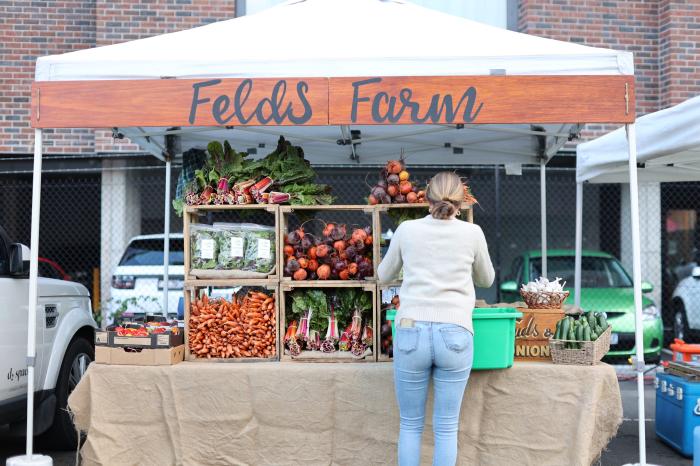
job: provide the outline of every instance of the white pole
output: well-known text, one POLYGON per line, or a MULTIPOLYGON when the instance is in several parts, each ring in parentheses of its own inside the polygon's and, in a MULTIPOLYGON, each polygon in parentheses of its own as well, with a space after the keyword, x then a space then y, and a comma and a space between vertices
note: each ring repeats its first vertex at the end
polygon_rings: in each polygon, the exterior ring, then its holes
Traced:
POLYGON ((163 284, 163 312, 166 319, 168 315, 169 287, 169 250, 170 228, 170 202, 171 180, 171 159, 169 155, 166 159, 165 170, 165 185, 164 208, 164 261, 163 284))
POLYGON ((546 208, 546 160, 542 159, 540 163, 540 175, 541 197, 541 265, 541 276, 548 277, 547 262, 547 231, 546 208))
POLYGON ((30 252, 29 292, 28 301, 27 364, 28 370, 26 440, 26 456, 31 457, 33 453, 34 411, 34 374, 36 351, 36 327, 38 292, 38 262, 41 194, 42 148, 42 129, 35 129, 35 137, 32 194, 30 252))
POLYGON ((629 179, 633 264, 633 281, 635 312, 635 337, 638 405, 639 445, 640 465, 646 466, 645 429, 644 379, 643 319, 642 314, 641 267, 641 254, 638 188, 637 175, 637 155, 635 123, 625 125, 629 152, 629 179))
POLYGON ((576 307, 580 307, 581 299, 581 284, 582 262, 582 212, 583 206, 582 202, 583 190, 583 185, 581 182, 577 182, 576 187, 576 200, 575 251, 575 263, 574 286, 574 303, 576 307))

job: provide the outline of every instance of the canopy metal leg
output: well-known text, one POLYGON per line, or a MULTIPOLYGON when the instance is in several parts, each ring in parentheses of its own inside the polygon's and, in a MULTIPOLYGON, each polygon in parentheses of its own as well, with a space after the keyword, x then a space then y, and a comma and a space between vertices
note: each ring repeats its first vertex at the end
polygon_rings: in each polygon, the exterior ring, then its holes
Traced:
POLYGON ((548 277, 547 258, 547 239, 546 198, 546 160, 542 159, 540 163, 540 176, 541 198, 541 274, 542 277, 548 277))
POLYGON ((31 224, 30 255, 29 290, 28 295, 28 319, 27 362, 28 373, 27 382, 27 411, 26 434, 26 456, 33 455, 34 406, 36 343, 36 322, 38 298, 38 263, 41 195, 42 147, 42 129, 35 129, 34 161, 33 170, 31 224))
POLYGON ((635 365, 637 373, 639 444, 640 465, 646 466, 645 429, 644 380, 643 316, 642 311, 641 268, 641 255, 639 209, 637 171, 637 156, 635 123, 625 125, 629 154, 629 179, 633 264, 633 280, 635 315, 635 338, 636 358, 635 365))
POLYGON ((576 187, 576 203, 575 248, 575 260, 574 283, 574 302, 576 307, 580 307, 581 303, 581 284, 582 262, 582 215, 583 203, 582 199, 583 195, 583 185, 581 182, 577 182, 576 187))
POLYGON ((171 158, 169 155, 166 159, 165 168, 165 184, 164 207, 164 255, 163 288, 163 313, 166 319, 168 315, 169 293, 169 253, 170 225, 170 203, 171 181, 171 158))

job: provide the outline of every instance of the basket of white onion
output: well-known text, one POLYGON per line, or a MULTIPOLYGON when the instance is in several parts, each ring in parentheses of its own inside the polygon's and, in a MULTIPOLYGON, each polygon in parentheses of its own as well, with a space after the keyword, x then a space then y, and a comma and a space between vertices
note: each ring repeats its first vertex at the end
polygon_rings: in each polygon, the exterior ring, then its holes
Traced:
POLYGON ((520 293, 528 308, 533 309, 561 309, 565 300, 569 295, 569 291, 563 290, 566 282, 562 282, 560 277, 552 281, 544 277, 541 277, 536 280, 527 284, 522 285, 520 293))

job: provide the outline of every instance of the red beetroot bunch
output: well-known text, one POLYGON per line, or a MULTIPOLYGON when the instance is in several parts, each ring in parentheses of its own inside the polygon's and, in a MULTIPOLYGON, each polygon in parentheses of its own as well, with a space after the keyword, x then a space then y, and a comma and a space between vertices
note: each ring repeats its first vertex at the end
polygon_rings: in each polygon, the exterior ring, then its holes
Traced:
POLYGON ((410 174, 406 170, 404 158, 402 156, 401 159, 388 161, 380 173, 380 179, 371 189, 368 201, 370 205, 383 204, 394 204, 417 203, 425 202, 425 192, 419 189, 414 183, 409 180, 410 174))
POLYGON ((284 254, 285 260, 284 275, 295 280, 360 280, 373 275, 372 248, 373 240, 371 227, 348 229, 347 225, 341 224, 327 223, 324 228, 320 238, 306 232, 303 226, 285 235, 284 254))

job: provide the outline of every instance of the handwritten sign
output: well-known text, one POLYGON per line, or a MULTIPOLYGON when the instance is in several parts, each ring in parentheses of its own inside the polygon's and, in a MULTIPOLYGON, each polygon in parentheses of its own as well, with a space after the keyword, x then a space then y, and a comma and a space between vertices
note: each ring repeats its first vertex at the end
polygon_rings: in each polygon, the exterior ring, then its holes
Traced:
POLYGON ((515 353, 516 359, 523 360, 544 360, 551 359, 550 349, 548 342, 549 338, 553 337, 556 329, 556 323, 564 317, 564 312, 559 309, 544 309, 540 310, 525 308, 518 308, 519 311, 523 313, 523 317, 516 324, 515 353))

